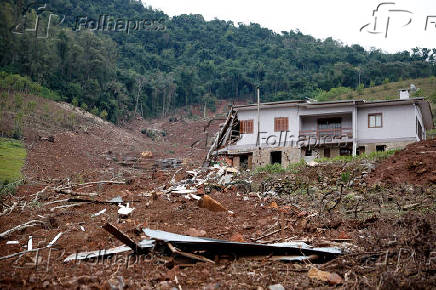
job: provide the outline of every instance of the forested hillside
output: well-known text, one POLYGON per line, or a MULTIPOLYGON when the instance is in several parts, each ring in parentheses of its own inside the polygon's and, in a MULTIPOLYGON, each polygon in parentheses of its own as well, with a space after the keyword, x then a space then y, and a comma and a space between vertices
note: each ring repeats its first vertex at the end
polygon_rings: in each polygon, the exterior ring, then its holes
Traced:
POLYGON ((255 86, 261 86, 264 101, 304 98, 319 96, 320 89, 326 91, 336 87, 358 88, 359 82, 367 87, 389 81, 425 77, 436 75, 435 61, 436 49, 413 49, 411 53, 385 54, 378 50, 365 51, 360 45, 346 46, 332 39, 319 40, 298 31, 287 31, 277 34, 257 24, 243 25, 221 20, 205 21, 201 15, 182 15, 170 18, 162 12, 143 6, 140 2, 119 0, 110 1, 52 0, 47 2, 46 8, 40 9, 43 5, 24 0, 3 0, 0 12, 0 71, 26 76, 61 95, 66 101, 76 104, 96 114, 107 114, 107 118, 114 122, 128 118, 135 111, 146 117, 170 114, 177 107, 193 104, 204 103, 213 109, 215 99, 253 99, 255 86), (143 21, 142 29, 133 29, 128 34, 121 26, 117 29, 92 31, 88 21, 94 19, 97 23, 103 14, 105 19, 143 21), (36 37, 35 32, 25 31, 38 17, 41 25, 37 36, 45 35, 50 12, 59 16, 52 18, 48 38, 36 37), (64 21, 59 24, 64 15, 64 21))

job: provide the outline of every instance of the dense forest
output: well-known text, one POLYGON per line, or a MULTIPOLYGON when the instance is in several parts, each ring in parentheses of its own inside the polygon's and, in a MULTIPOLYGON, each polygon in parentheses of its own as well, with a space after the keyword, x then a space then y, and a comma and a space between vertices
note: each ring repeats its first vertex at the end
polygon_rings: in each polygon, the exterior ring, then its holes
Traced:
POLYGON ((343 87, 355 89, 372 86, 391 81, 436 75, 436 49, 417 48, 394 54, 388 54, 376 49, 368 51, 358 45, 346 46, 330 38, 319 40, 298 31, 285 31, 277 33, 253 23, 248 25, 219 20, 205 21, 201 15, 182 15, 171 18, 162 12, 145 6, 139 1, 116 0, 112 1, 52 0, 37 3, 25 0, 0 0, 2 7, 0 11, 0 70, 4 72, 2 78, 14 79, 13 74, 24 76, 58 94, 62 99, 115 122, 129 118, 135 111, 144 117, 167 116, 177 107, 202 103, 213 109, 216 99, 253 99, 255 88, 260 85, 264 101, 311 98, 323 95, 332 88, 343 87))

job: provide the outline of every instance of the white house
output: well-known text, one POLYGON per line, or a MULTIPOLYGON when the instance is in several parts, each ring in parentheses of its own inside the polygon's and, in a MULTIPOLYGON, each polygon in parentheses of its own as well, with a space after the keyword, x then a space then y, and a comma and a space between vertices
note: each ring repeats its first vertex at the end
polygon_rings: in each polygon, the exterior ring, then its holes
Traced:
POLYGON ((279 163, 285 166, 290 163, 297 162, 303 158, 309 160, 318 157, 332 157, 340 155, 353 155, 403 147, 407 144, 426 139, 426 130, 433 128, 433 118, 430 103, 423 98, 403 99, 375 101, 353 100, 320 102, 290 101, 263 103, 258 108, 257 104, 237 106, 233 107, 231 112, 235 117, 230 127, 233 131, 230 138, 224 138, 223 144, 218 144, 216 153, 232 157, 234 167, 245 167, 249 168, 274 163, 279 163))

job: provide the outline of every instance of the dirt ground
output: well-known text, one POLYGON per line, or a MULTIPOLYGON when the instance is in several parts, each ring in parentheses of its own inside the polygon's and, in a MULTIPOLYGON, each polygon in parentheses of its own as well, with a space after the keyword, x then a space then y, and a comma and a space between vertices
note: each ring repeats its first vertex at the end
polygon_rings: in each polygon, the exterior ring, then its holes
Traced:
POLYGON ((14 194, 2 196, 0 211, 0 233, 31 220, 41 221, 30 227, 15 231, 0 240, 0 257, 24 251, 31 235, 34 249, 42 246, 42 250, 0 260, 0 287, 4 289, 27 288, 93 288, 116 289, 128 288, 163 289, 249 289, 280 284, 285 288, 335 288, 430 289, 436 287, 436 238, 434 141, 416 143, 385 161, 375 164, 367 162, 321 164, 315 167, 304 166, 291 173, 275 174, 254 174, 246 172, 235 175, 233 185, 213 186, 209 195, 232 212, 213 212, 199 206, 197 202, 175 194, 152 194, 156 188, 169 185, 174 175, 176 182, 189 177, 186 171, 200 166, 206 153, 203 139, 217 131, 220 121, 196 120, 183 119, 176 122, 135 120, 121 127, 93 121, 84 122, 80 129, 63 131, 44 131, 45 136, 54 135, 54 142, 39 140, 35 134, 25 139, 29 154, 24 170, 27 181, 14 194), (63 263, 65 257, 76 252, 102 250, 123 245, 101 227, 109 221, 137 242, 145 238, 142 228, 158 229, 187 235, 200 231, 207 237, 227 240, 268 243, 288 241, 304 241, 314 246, 336 246, 343 249, 343 254, 325 263, 296 262, 286 263, 272 260, 270 256, 238 257, 231 254, 214 258, 215 263, 195 262, 181 262, 171 255, 157 252, 139 256, 118 255, 113 258, 63 263), (84 195, 94 193, 93 200, 104 201, 120 196, 135 209, 128 219, 119 219, 118 206, 113 204, 79 203, 71 208, 75 203, 66 201, 72 195, 58 192, 53 189, 73 183, 82 183, 116 179, 127 184, 103 184, 76 186, 74 190, 84 195), (335 284, 309 277, 309 271, 314 268, 339 275, 342 282, 335 284), (155 160, 170 157, 182 159, 182 169, 161 169, 153 166, 155 160), (167 136, 153 140, 140 132, 146 126, 165 131, 167 136), (51 250, 45 247, 61 231, 61 236, 51 250), (143 151, 151 151, 154 156, 148 160, 140 157, 143 151), (401 169, 408 171, 398 179, 395 172, 401 169), (105 208, 105 214, 92 216, 105 208), (5 244, 17 240, 18 244, 5 244))
POLYGON ((410 144, 404 150, 396 152, 395 155, 385 162, 382 163, 372 174, 370 182, 373 183, 381 182, 394 183, 427 184, 436 184, 436 139, 433 139, 422 142, 410 144))

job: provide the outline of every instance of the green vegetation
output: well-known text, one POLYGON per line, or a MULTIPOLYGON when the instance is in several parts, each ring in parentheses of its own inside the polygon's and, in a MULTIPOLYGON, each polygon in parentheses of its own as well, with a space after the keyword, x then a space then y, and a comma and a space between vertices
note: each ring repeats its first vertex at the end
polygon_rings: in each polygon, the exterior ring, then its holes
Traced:
MULTIPOLYGON (((10 90, 21 93, 27 94, 31 94, 43 97, 47 99, 58 101, 62 100, 59 94, 49 89, 42 86, 38 83, 33 81, 28 77, 23 77, 19 75, 15 74, 10 74, 0 70, 0 89, 10 90)), ((17 96, 21 96, 18 93, 17 96)))
MULTIPOLYGON (((262 87, 262 101, 276 101, 290 99, 315 98, 319 100, 329 100, 342 95, 347 99, 367 92, 368 88, 377 95, 377 85, 383 84, 386 89, 383 96, 391 95, 390 90, 395 89, 387 81, 427 77, 436 75, 435 63, 436 49, 415 49, 394 54, 387 54, 375 49, 368 51, 358 45, 346 46, 330 38, 319 40, 298 31, 284 31, 279 34, 254 23, 237 25, 230 21, 217 20, 207 21, 200 15, 180 15, 171 18, 163 12, 146 7, 139 1, 114 0, 109 3, 103 0, 88 1, 80 0, 74 1, 60 0, 47 2, 47 10, 66 17, 62 25, 51 25, 49 39, 37 39, 33 33, 13 34, 13 30, 23 18, 22 12, 29 6, 26 16, 29 24, 35 21, 37 5, 28 0, 21 1, 3 0, 0 15, 0 70, 26 77, 53 91, 24 86, 19 82, 12 84, 22 90, 35 90, 52 99, 52 91, 60 96, 65 96, 65 101, 73 103, 115 122, 131 117, 134 111, 147 118, 159 115, 168 116, 176 107, 201 104, 213 111, 215 99, 242 100, 253 100, 255 86, 262 87), (77 17, 84 16, 98 21, 100 15, 108 15, 114 18, 138 20, 143 19, 158 21, 165 29, 124 32, 103 32, 84 29, 73 31, 77 17)), ((38 11, 41 27, 46 24, 50 13, 38 11)))
POLYGON ((4 138, 0 138, 0 184, 4 184, 4 185, 18 181, 22 178, 21 169, 24 163, 26 156, 26 151, 23 145, 20 141, 11 139, 4 138))
POLYGON ((396 153, 399 149, 392 149, 390 150, 383 151, 377 152, 372 152, 368 154, 363 154, 356 156, 338 156, 331 158, 321 158, 315 159, 315 162, 323 163, 324 162, 349 162, 357 160, 364 160, 377 161, 385 159, 391 156, 396 153))
POLYGON ((262 173, 271 173, 269 174, 278 173, 283 173, 287 172, 296 174, 300 170, 306 166, 306 164, 304 160, 298 161, 300 162, 290 164, 285 168, 280 164, 277 163, 273 164, 269 164, 262 167, 257 167, 254 172, 255 174, 262 173))
POLYGON ((285 170, 287 169, 283 168, 281 164, 276 163, 274 164, 269 164, 262 167, 258 167, 254 170, 256 174, 261 173, 271 173, 269 174, 278 173, 283 173, 287 171, 285 170))

